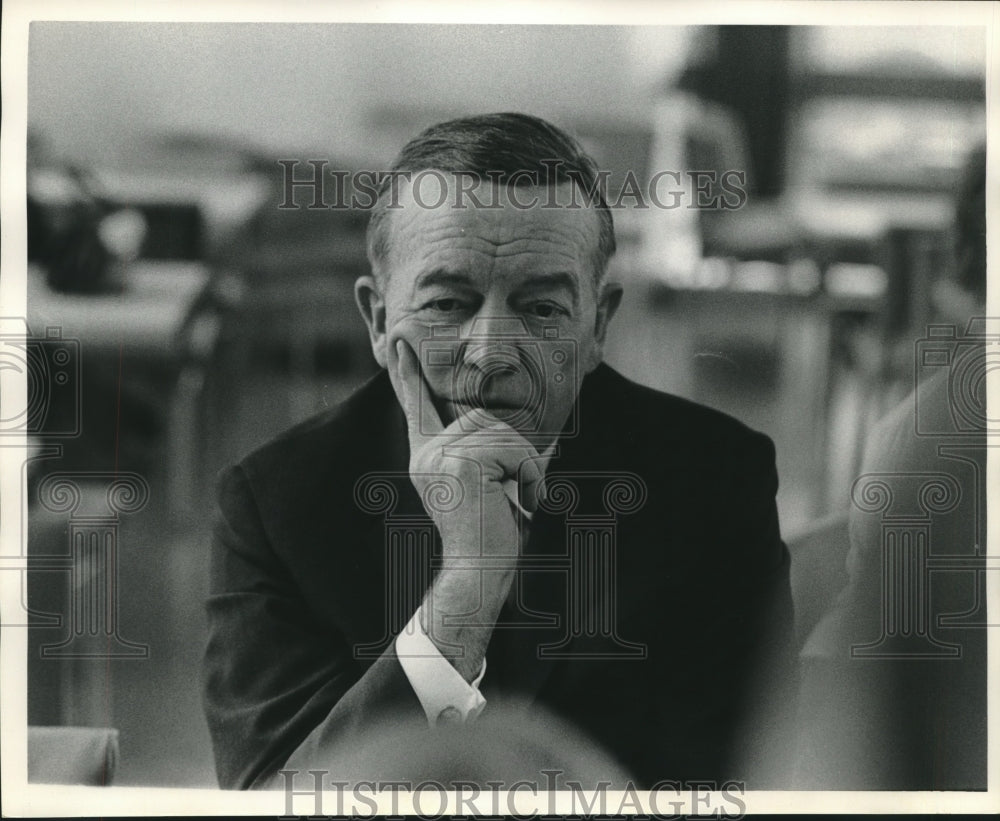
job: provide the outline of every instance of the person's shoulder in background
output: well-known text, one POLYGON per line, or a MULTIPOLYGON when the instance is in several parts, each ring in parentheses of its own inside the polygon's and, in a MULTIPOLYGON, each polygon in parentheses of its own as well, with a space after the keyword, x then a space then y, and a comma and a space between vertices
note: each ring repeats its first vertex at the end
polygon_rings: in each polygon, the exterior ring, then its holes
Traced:
POLYGON ((951 417, 949 376, 946 370, 942 369, 926 380, 876 423, 866 443, 862 469, 866 472, 887 469, 898 471, 919 469, 937 461, 941 437, 932 432, 945 432, 955 427, 951 417))

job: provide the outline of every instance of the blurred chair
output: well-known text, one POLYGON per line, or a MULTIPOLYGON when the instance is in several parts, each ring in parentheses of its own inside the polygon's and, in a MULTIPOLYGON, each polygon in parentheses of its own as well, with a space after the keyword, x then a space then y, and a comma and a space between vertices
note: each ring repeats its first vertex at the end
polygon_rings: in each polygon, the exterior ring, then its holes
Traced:
POLYGON ((28 727, 28 783, 35 783, 93 786, 109 786, 114 778, 119 755, 118 730, 110 728, 45 726, 28 727))

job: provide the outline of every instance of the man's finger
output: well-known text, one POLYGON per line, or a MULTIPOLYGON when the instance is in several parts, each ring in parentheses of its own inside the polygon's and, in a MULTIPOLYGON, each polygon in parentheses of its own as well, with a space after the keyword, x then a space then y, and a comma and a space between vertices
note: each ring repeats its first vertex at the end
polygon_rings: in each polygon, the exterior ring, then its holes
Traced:
POLYGON ((526 440, 512 427, 496 419, 486 430, 486 435, 492 432, 497 438, 497 446, 492 453, 498 467, 503 471, 504 477, 501 483, 505 493, 512 504, 522 512, 530 515, 537 510, 540 496, 544 495, 544 476, 543 459, 538 453, 536 448, 526 440))
POLYGON ((487 424, 447 448, 445 452, 453 455, 463 451, 481 464, 489 477, 498 483, 511 503, 523 513, 531 514, 537 509, 539 496, 544 492, 542 486, 544 477, 543 460, 533 445, 526 440, 511 426, 485 412, 477 422, 487 424))
POLYGON ((536 456, 529 456, 520 464, 519 486, 520 490, 519 497, 519 502, 522 507, 533 514, 538 508, 540 501, 544 499, 544 472, 540 463, 542 457, 536 456))
POLYGON ((401 339, 396 342, 398 361, 398 374, 411 443, 419 443, 429 437, 442 433, 444 427, 433 404, 431 394, 421 371, 417 357, 406 341, 401 339))

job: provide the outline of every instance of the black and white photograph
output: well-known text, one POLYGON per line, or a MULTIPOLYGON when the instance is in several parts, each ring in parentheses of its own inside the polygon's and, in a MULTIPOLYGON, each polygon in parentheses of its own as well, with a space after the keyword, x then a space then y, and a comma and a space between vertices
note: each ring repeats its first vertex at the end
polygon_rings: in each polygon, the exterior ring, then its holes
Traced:
POLYGON ((613 815, 737 818, 760 812, 949 812, 997 807, 996 710, 1000 553, 986 500, 998 487, 1000 307, 988 289, 987 236, 1000 207, 989 104, 1000 81, 1000 3, 823 2, 554 4, 190 3, 7 2, 3 9, 2 268, 0 275, 0 686, 4 815, 272 814, 293 817, 613 815))

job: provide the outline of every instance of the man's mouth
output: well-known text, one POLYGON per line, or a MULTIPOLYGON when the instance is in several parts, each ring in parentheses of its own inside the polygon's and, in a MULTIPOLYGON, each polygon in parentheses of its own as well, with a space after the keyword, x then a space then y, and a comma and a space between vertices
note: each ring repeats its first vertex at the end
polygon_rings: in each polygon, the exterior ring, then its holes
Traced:
POLYGON ((491 401, 474 402, 454 400, 446 400, 446 404, 456 419, 464 414, 469 414, 474 418, 480 414, 486 414, 501 421, 508 421, 515 418, 520 418, 531 414, 531 409, 523 404, 517 404, 507 401, 491 401))
POLYGON ((523 404, 516 404, 508 402, 491 401, 473 402, 458 400, 447 400, 447 404, 460 413, 474 410, 478 410, 497 415, 503 414, 510 415, 528 410, 523 404))

